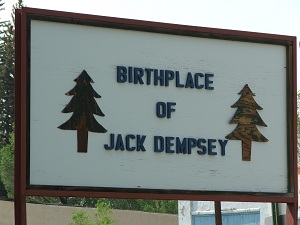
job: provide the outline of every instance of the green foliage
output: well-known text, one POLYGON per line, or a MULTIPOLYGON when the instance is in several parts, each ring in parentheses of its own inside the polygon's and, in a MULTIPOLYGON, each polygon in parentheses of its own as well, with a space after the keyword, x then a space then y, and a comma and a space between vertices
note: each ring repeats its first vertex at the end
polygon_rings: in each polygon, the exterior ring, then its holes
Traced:
POLYGON ((16 9, 20 9, 24 7, 24 1, 22 0, 18 0, 13 6, 13 11, 12 9, 11 17, 14 24, 15 22, 15 11, 16 9))
POLYGON ((5 22, 1 23, 0 32, 0 59, 1 57, 0 64, 0 138, 1 136, 0 143, 0 147, 4 146, 4 145, 9 143, 9 134, 13 131, 14 113, 14 72, 15 74, 14 67, 14 27, 10 21, 5 22))
POLYGON ((141 211, 158 213, 162 213, 177 214, 178 212, 178 201, 174 200, 140 200, 140 199, 138 200, 142 210, 141 211))
POLYGON ((94 222, 92 219, 91 214, 84 210, 79 210, 72 213, 72 221, 68 224, 71 225, 114 225, 115 223, 113 219, 111 217, 111 206, 108 204, 104 202, 98 201, 96 205, 96 210, 94 214, 94 222))
MULTIPOLYGON (((0 17, 0 148, 9 143, 9 134, 13 131, 14 115, 14 87, 15 65, 15 46, 14 48, 15 37, 14 33, 15 33, 14 23, 10 21, 1 21, 0 17)), ((23 0, 18 0, 18 2, 13 6, 12 19, 14 22, 14 11, 15 9, 23 7, 23 0)), ((0 11, 4 10, 4 2, 1 0, 0 3, 0 11)))
POLYGON ((178 212, 178 201, 174 200, 152 200, 132 199, 108 199, 106 200, 111 202, 112 208, 118 209, 131 210, 142 211, 147 212, 162 213, 177 214, 178 212))
POLYGON ((94 216, 96 223, 96 225, 112 225, 114 224, 114 220, 112 219, 110 215, 111 215, 111 208, 110 204, 108 204, 104 202, 98 201, 96 205, 96 211, 94 216))
POLYGON ((26 198, 26 202, 32 203, 43 204, 59 204, 60 202, 59 198, 58 197, 54 197, 40 196, 27 196, 26 198))
MULTIPOLYGON (((14 66, 15 57, 14 52, 14 25, 9 21, 4 21, 0 17, 0 150, 1 148, 0 157, 0 191, 3 191, 3 185, 8 193, 7 194, 9 198, 13 198, 13 178, 14 164, 13 149, 14 147, 13 142, 13 138, 10 138, 10 134, 11 134, 13 130, 14 114, 14 73, 15 75, 14 66)), ((0 11, 4 10, 4 1, 0 0, 0 11)), ((17 4, 16 6, 21 6, 23 2, 19 0, 19 5, 17 4)))
MULTIPOLYGON (((5 170, 3 172, 1 169, 0 181, 0 192, 2 193, 6 191, 8 192, 8 197, 13 197, 13 143, 11 142, 10 135, 13 131, 14 115, 14 78, 15 72, 14 68, 15 64, 14 45, 14 24, 10 21, 4 21, 0 17, 0 150, 1 148, 4 155, 0 155, 0 159, 3 158, 1 167, 5 170), (4 190, 4 186, 9 189, 8 190, 4 190), (5 177, 5 182, 1 177, 5 177), (2 149, 3 145, 6 148, 2 149), (5 159, 8 162, 4 162, 5 159)), ((23 7, 23 0, 19 0, 13 7, 14 9, 23 7)), ((0 0, 0 13, 4 8, 4 1, 0 0)), ((14 22, 14 10, 13 10, 12 17, 14 22)))
POLYGON ((71 197, 69 198, 68 199, 68 205, 88 207, 96 207, 97 203, 99 201, 110 205, 112 209, 127 210, 131 210, 149 212, 161 213, 176 214, 178 213, 178 201, 176 200, 153 200, 131 199, 101 199, 99 200, 95 198, 77 198, 71 197))
POLYGON ((0 178, 2 181, 7 192, 7 194, 9 198, 13 198, 14 194, 14 133, 12 133, 10 137, 10 144, 8 144, 0 149, 0 178))
POLYGON ((91 221, 91 217, 90 215, 87 211, 83 210, 79 210, 72 213, 72 221, 68 224, 71 225, 93 225, 95 224, 91 221))

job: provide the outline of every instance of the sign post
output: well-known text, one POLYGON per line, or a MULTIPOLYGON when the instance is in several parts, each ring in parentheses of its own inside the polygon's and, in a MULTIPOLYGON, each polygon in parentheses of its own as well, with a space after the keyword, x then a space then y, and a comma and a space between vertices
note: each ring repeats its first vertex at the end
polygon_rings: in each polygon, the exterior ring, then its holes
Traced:
POLYGON ((221 203, 220 201, 216 201, 214 202, 215 212, 215 224, 218 225, 222 225, 222 216, 221 207, 221 203))
MULTIPOLYGON (((26 8, 17 12, 16 35, 16 126, 16 192, 19 199, 27 196, 62 196, 192 200, 283 202, 288 203, 287 221, 295 225, 297 202, 296 83, 296 37, 158 23, 26 8), (265 166, 271 157, 273 162, 265 166)), ((26 213, 25 206, 16 208, 26 213)))

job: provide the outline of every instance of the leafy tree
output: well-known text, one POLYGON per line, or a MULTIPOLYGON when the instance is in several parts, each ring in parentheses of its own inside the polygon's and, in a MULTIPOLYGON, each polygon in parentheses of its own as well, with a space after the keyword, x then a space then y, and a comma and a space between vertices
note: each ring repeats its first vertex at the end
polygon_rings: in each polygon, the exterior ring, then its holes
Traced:
POLYGON ((114 225, 115 221, 111 218, 111 205, 104 202, 98 201, 96 205, 96 210, 94 214, 94 222, 90 214, 86 211, 81 209, 72 213, 72 221, 68 224, 71 225, 114 225))
POLYGON ((91 216, 87 211, 83 210, 79 210, 72 213, 72 221, 68 224, 71 225, 94 225, 91 219, 91 216))
MULTIPOLYGON (((13 78, 14 70, 14 32, 13 25, 8 21, 3 21, 0 16, 0 150, 4 145, 9 144, 10 137, 9 136, 13 129, 14 111, 14 82, 13 78)), ((5 190, 3 182, 0 176, 0 195, 7 197, 7 191, 5 190)), ((0 12, 4 10, 4 1, 0 0, 0 12)), ((0 160, 2 157, 0 153, 0 160)))
POLYGON ((110 204, 107 204, 103 202, 99 201, 98 201, 96 205, 96 211, 94 216, 96 223, 96 225, 112 225, 114 224, 114 220, 111 217, 111 208, 110 204))
POLYGON ((0 149, 0 178, 2 181, 7 192, 7 196, 12 199, 14 195, 14 133, 12 133, 10 137, 10 143, 0 149))
MULTIPOLYGON (((13 131, 14 113, 14 73, 15 75, 14 66, 14 31, 14 25, 9 21, 1 22, 0 33, 0 86, 0 148, 6 144, 8 144, 10 139, 9 138, 10 133, 13 131)), ((22 6, 22 1, 19 1, 14 7, 22 6)))

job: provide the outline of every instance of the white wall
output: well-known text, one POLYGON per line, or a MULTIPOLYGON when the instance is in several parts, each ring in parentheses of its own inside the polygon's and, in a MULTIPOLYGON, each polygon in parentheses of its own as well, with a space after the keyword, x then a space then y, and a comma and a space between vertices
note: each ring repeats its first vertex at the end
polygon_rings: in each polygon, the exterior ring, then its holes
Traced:
MULTIPOLYGON (((208 201, 179 201, 179 206, 178 210, 179 218, 179 225, 192 225, 192 215, 196 215, 214 212, 214 202, 208 201)), ((222 213, 225 213, 227 211, 231 211, 241 209, 254 209, 252 210, 258 209, 260 212, 260 225, 272 225, 272 212, 271 203, 266 203, 244 202, 221 202, 222 213)), ((285 214, 285 208, 281 203, 280 210, 280 214, 285 214)))

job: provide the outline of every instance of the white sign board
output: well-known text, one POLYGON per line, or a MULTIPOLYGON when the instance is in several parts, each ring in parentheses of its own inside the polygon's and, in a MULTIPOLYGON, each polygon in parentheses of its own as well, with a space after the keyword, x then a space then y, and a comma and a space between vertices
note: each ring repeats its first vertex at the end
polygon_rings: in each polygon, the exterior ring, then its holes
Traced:
POLYGON ((171 190, 288 193, 286 85, 286 69, 287 63, 286 46, 176 35, 71 24, 35 20, 31 20, 30 41, 30 165, 29 184, 63 186, 171 190))

